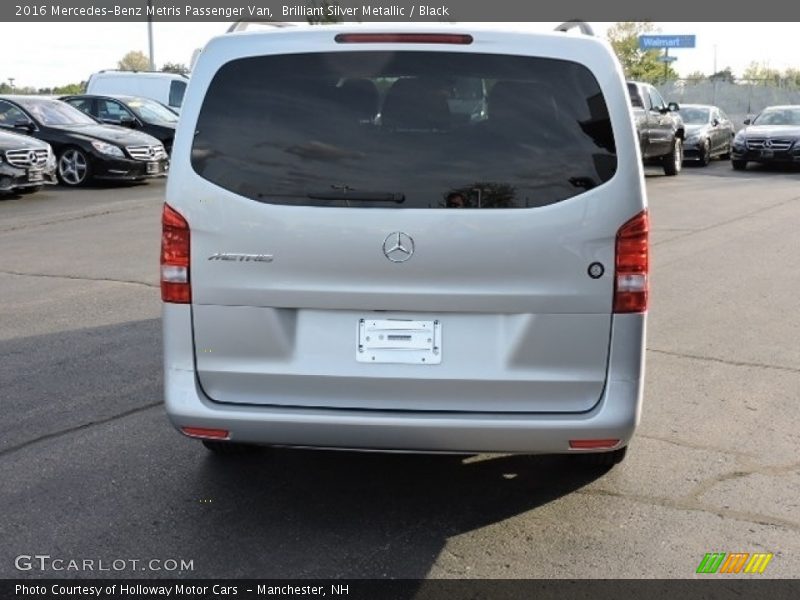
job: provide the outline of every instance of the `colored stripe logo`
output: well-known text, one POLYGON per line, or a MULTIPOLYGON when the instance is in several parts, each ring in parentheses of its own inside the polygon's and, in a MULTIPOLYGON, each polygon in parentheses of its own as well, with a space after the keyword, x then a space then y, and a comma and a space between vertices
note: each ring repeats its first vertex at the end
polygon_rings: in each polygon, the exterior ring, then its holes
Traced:
POLYGON ((773 553, 706 553, 697 568, 696 573, 705 574, 737 574, 741 573, 750 574, 762 574, 773 557, 773 553))

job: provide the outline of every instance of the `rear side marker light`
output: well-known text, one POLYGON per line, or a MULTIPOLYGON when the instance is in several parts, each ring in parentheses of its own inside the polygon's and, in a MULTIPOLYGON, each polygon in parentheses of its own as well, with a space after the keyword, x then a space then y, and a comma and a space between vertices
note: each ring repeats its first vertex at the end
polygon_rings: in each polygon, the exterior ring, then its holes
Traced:
POLYGON ((473 43, 473 36, 466 34, 428 34, 424 33, 408 34, 386 33, 356 33, 354 34, 337 34, 334 39, 338 43, 410 43, 433 44, 456 44, 467 45, 473 43))
POLYGON ((623 225, 617 232, 615 251, 614 313, 642 313, 647 311, 649 283, 648 279, 649 265, 649 222, 647 210, 643 210, 623 225))
POLYGON ((597 449, 611 449, 619 445, 620 441, 619 439, 593 439, 588 440, 570 440, 569 443, 570 449, 580 450, 597 449))
POLYGON ((181 430, 187 436, 195 438, 226 440, 231 436, 228 430, 220 429, 215 429, 195 427, 182 427, 181 430))
POLYGON ((162 301, 170 303, 191 303, 191 297, 190 274, 189 270, 190 260, 190 228, 184 217, 169 205, 164 204, 162 215, 162 233, 160 265, 160 276, 162 301))

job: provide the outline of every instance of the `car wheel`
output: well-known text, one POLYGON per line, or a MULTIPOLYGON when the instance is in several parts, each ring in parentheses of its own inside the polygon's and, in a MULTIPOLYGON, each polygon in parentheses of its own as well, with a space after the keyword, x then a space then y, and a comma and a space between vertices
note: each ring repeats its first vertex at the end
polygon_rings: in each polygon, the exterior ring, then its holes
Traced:
POLYGON ((234 455, 250 453, 258 450, 262 447, 255 445, 225 441, 207 440, 201 440, 204 446, 213 453, 221 455, 234 455))
POLYGON ((58 159, 58 165, 57 172, 59 181, 66 186, 75 187, 83 185, 89 180, 91 173, 89 161, 85 153, 77 148, 72 147, 64 150, 58 159))
POLYGON ((703 143, 700 164, 705 167, 709 165, 711 161, 711 153, 710 142, 707 138, 703 143))
POLYGON ((664 171, 667 176, 675 176, 680 172, 683 161, 683 151, 682 140, 677 137, 674 139, 672 151, 662 158, 664 171))
POLYGON ((734 170, 745 170, 747 165, 747 161, 743 160, 732 160, 732 166, 734 170))
POLYGON ((625 459, 627 452, 627 446, 609 452, 578 454, 574 455, 577 460, 583 465, 591 467, 595 467, 610 468, 620 463, 625 459))

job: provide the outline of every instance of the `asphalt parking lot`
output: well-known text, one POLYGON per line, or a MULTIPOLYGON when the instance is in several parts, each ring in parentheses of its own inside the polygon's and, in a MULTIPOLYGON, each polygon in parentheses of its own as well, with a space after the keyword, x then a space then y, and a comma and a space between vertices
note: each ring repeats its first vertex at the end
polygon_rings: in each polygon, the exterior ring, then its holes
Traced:
POLYGON ((764 576, 795 577, 800 570, 800 317, 796 309, 800 288, 800 173, 757 169, 734 173, 727 163, 716 162, 706 169, 688 168, 675 179, 647 170, 653 230, 652 304, 650 312, 644 418, 626 463, 606 474, 573 470, 564 458, 508 456, 451 457, 275 450, 232 461, 209 455, 200 444, 177 435, 167 422, 161 403, 159 296, 157 277, 160 210, 165 183, 77 191, 54 188, 28 197, 0 199, 0 507, 0 577, 40 576, 353 577, 602 577, 692 577, 705 552, 771 552, 775 555, 764 576), (48 572, 16 570, 15 556, 36 553, 77 560, 192 560, 193 571, 48 572))

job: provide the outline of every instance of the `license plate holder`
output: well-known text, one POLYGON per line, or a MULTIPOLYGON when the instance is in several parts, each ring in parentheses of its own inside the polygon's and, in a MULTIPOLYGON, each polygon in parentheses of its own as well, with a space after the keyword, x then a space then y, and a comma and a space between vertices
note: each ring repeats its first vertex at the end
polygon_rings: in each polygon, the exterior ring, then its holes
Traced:
POLYGON ((158 162, 148 162, 147 165, 146 170, 147 168, 147 174, 158 174, 160 171, 160 167, 158 162))
POLYGON ((438 320, 426 321, 414 320, 362 318, 358 321, 357 336, 356 361, 364 363, 383 363, 429 365, 442 363, 442 323, 438 320))
POLYGON ((774 151, 772 150, 762 150, 761 153, 761 157, 764 158, 773 158, 774 156, 774 151))
POLYGON ((28 182, 39 182, 43 181, 43 171, 40 169, 32 169, 28 171, 28 182))

